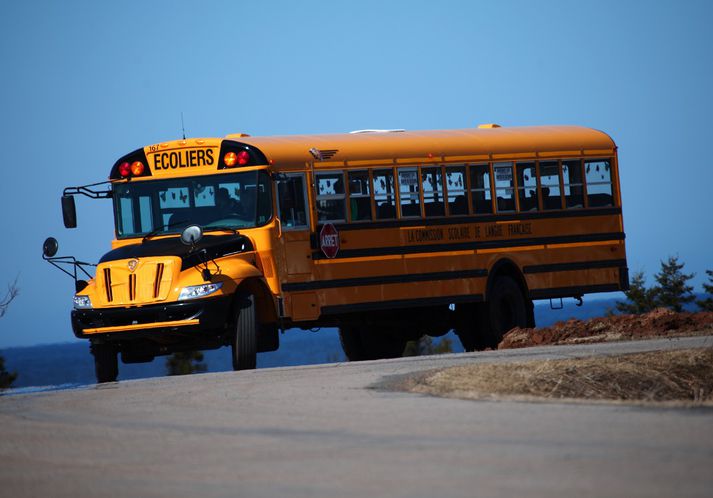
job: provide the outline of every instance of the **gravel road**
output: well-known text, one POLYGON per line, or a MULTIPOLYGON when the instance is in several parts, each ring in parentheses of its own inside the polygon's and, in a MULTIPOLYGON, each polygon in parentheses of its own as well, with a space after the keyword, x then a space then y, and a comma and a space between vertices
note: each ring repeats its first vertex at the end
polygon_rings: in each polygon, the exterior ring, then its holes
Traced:
POLYGON ((375 389, 386 377, 474 362, 502 362, 598 355, 676 348, 713 346, 713 336, 577 346, 559 346, 354 363, 259 370, 129 381, 77 389, 0 397, 0 488, 4 496, 123 496, 338 497, 389 496, 397 497, 492 496, 713 496, 713 409, 647 408, 619 405, 453 400, 375 389))

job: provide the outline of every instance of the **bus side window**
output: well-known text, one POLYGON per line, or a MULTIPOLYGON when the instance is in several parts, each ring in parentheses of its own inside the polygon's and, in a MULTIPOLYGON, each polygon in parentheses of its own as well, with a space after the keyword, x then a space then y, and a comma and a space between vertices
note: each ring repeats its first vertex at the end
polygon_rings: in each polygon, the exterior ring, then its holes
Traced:
POLYGON ((304 174, 292 174, 283 179, 279 180, 277 184, 279 217, 283 227, 287 229, 293 228, 307 228, 309 223, 306 206, 306 194, 304 174))
POLYGON ((327 173, 317 173, 316 176, 318 222, 346 221, 344 180, 342 172, 331 172, 327 173))
POLYGON ((443 195, 443 183, 441 167, 423 167, 421 170, 421 188, 423 189, 424 203, 424 211, 426 217, 441 216, 445 216, 445 209, 443 195))
POLYGON ((496 207, 498 212, 510 212, 515 211, 514 186, 512 163, 494 163, 494 170, 497 202, 496 207))
POLYGON ((468 209, 466 191, 466 179, 465 166, 450 166, 446 168, 446 184, 448 199, 449 214, 452 216, 457 215, 468 215, 468 209))
POLYGON ((351 217, 350 221, 369 221, 372 219, 371 198, 371 191, 368 171, 353 171, 348 173, 349 183, 349 192, 351 217))
POLYGON ((392 168, 391 169, 375 170, 373 173, 373 189, 376 206, 376 219, 395 219, 396 215, 394 177, 392 168))
POLYGON ((492 214, 492 202, 489 167, 488 164, 470 165, 470 185, 471 191, 473 212, 477 214, 484 213, 492 214))
POLYGON ((575 209, 584 207, 582 171, 582 164, 580 160, 567 160, 562 162, 562 170, 563 188, 565 199, 565 205, 567 209, 575 209))
POLYGON ((400 217, 421 217, 421 209, 419 191, 418 169, 414 167, 407 168, 398 168, 399 195, 400 199, 400 217))
POLYGON ((585 173, 587 189, 588 207, 599 207, 614 206, 611 178, 611 168, 609 160, 594 160, 592 161, 585 161, 585 173))
POLYGON ((559 165, 557 161, 539 162, 540 174, 540 180, 542 193, 543 207, 544 210, 549 210, 562 209, 560 192, 559 165))
POLYGON ((516 167, 517 171, 518 189, 518 194, 520 207, 520 211, 534 211, 538 210, 537 193, 537 182, 534 163, 518 163, 516 167))

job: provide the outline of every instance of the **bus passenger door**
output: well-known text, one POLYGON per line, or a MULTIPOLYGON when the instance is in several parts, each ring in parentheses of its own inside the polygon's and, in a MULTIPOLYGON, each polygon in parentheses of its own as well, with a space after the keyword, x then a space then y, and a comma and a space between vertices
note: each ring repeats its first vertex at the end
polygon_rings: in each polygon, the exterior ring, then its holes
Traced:
POLYGON ((281 239, 283 248, 287 276, 297 275, 312 274, 312 268, 309 225, 309 211, 307 207, 307 196, 305 173, 285 174, 277 183, 278 197, 278 213, 281 225, 282 235, 281 239))
POLYGON ((281 227, 280 246, 283 254, 280 260, 284 263, 281 272, 282 293, 284 300, 284 313, 294 320, 311 320, 316 319, 319 313, 316 294, 312 291, 296 291, 290 292, 284 291, 286 284, 312 280, 313 268, 310 239, 310 226, 307 189, 307 182, 305 173, 293 173, 281 175, 277 182, 277 191, 278 211, 281 227))

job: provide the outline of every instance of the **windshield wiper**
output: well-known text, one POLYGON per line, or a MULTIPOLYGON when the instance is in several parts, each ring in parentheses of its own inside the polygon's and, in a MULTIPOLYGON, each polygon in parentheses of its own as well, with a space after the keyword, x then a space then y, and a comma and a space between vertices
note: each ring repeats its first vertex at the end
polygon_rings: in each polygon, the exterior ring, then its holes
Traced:
POLYGON ((187 223, 187 220, 182 220, 167 224, 165 227, 161 226, 153 230, 147 234, 142 238, 142 244, 150 238, 156 235, 165 229, 168 229, 175 226, 187 223))
POLYGON ((218 225, 216 226, 206 226, 202 227, 204 232, 220 230, 221 231, 232 231, 235 235, 239 234, 239 232, 237 228, 228 226, 226 225, 218 225))

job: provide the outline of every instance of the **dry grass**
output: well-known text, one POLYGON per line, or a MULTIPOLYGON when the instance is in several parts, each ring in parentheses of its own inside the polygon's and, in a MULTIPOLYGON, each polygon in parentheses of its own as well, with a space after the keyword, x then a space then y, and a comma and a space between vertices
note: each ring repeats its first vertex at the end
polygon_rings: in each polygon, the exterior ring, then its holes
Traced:
POLYGON ((428 374, 412 380, 408 384, 408 390, 441 396, 471 399, 491 399, 495 397, 524 397, 540 399, 569 399, 603 401, 646 402, 682 402, 688 404, 713 404, 713 348, 642 353, 616 356, 566 360, 558 360, 508 364, 478 364, 451 368, 428 374))

